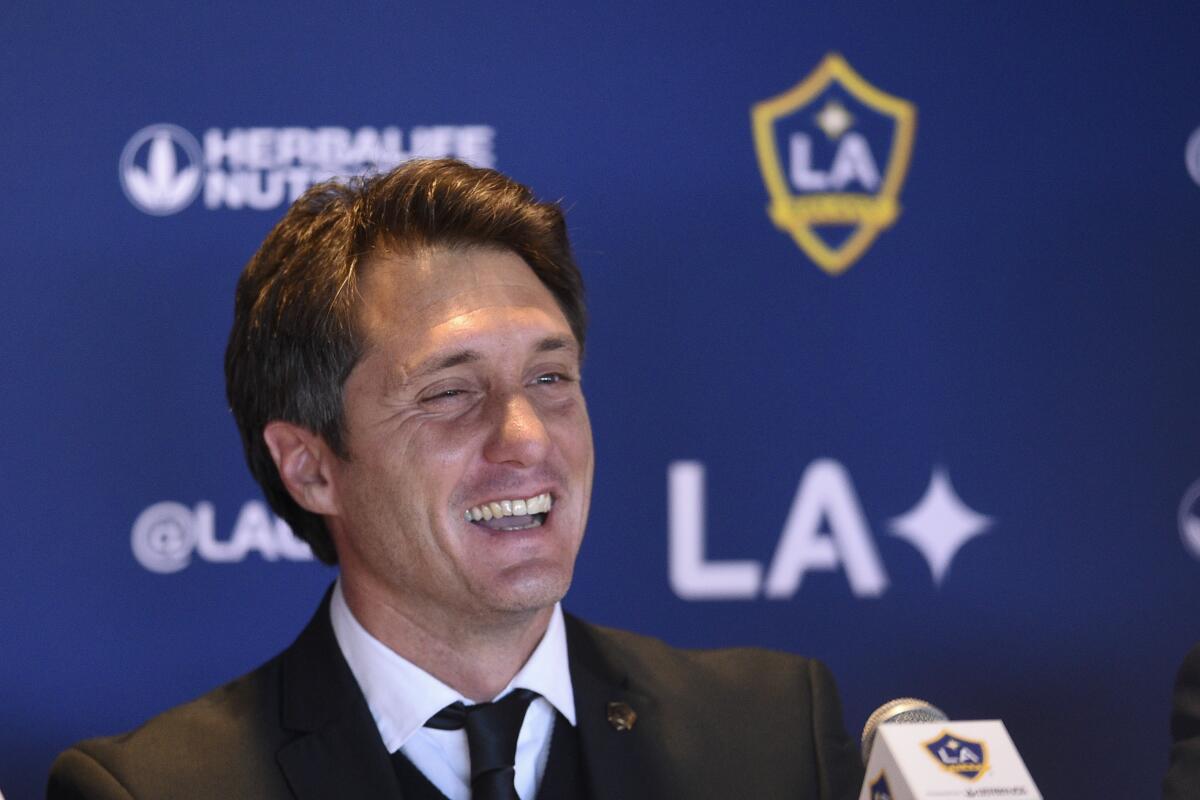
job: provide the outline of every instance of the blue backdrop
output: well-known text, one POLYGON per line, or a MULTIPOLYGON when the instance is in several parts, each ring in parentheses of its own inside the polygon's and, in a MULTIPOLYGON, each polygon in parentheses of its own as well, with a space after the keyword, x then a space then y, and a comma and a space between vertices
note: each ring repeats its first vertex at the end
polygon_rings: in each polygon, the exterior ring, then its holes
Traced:
POLYGON ((294 193, 313 179, 417 155, 453 154, 492 164, 565 204, 594 316, 585 375, 599 458, 592 517, 568 607, 587 618, 694 646, 757 644, 823 657, 838 677, 852 731, 881 702, 904 693, 927 697, 956 718, 1003 718, 1046 797, 1153 797, 1165 765, 1170 687, 1177 662, 1200 633, 1200 491, 1196 308, 1200 281, 1200 18, 1192 4, 723 3, 494 6, 490 4, 12 5, 0 10, 5 298, 0 324, 5 381, 1 499, 6 516, 0 613, 0 788, 10 800, 40 795, 52 756, 78 738, 120 731, 251 668, 291 641, 334 574, 303 556, 263 510, 224 400, 221 362, 237 274, 294 193))

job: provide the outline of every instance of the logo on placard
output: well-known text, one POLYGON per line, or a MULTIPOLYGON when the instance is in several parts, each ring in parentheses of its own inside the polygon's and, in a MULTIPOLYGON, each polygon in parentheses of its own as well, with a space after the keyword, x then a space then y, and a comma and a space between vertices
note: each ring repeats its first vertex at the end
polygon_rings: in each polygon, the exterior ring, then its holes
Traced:
POLYGON ((923 744, 928 751, 943 769, 971 781, 978 779, 991 767, 987 760, 987 750, 984 742, 978 742, 956 736, 948 731, 943 731, 938 738, 923 744))
POLYGON ((1178 513, 1178 524, 1180 536, 1185 547, 1193 557, 1200 559, 1200 480, 1196 480, 1186 491, 1181 502, 1178 513))
POLYGON ((201 185, 203 156, 198 142, 191 134, 178 126, 167 124, 156 124, 141 129, 127 143, 121 155, 119 175, 122 187, 128 199, 138 208, 147 214, 162 216, 177 213, 189 205, 200 191, 201 185))
POLYGON ((916 129, 916 109, 910 102, 886 93, 866 81, 838 54, 830 52, 810 75, 782 94, 753 105, 751 117, 759 165, 770 200, 768 216, 778 228, 790 234, 807 256, 830 275, 839 275, 856 262, 886 228, 894 224, 900 212, 899 197, 909 166, 916 129))
POLYGON ((884 771, 881 770, 879 776, 870 784, 869 789, 870 793, 869 800, 892 800, 891 790, 888 785, 884 771))
POLYGON ((1188 171, 1194 181, 1200 186, 1200 128, 1197 128, 1190 137, 1187 143, 1185 151, 1185 160, 1188 171))
POLYGON ((153 504, 142 511, 135 520, 131 533, 131 549, 136 560, 147 570, 162 574, 170 574, 186 568, 194 555, 207 562, 220 563, 242 562, 251 551, 256 551, 264 560, 312 561, 313 557, 310 547, 295 536, 285 521, 271 516, 264 502, 252 500, 243 505, 228 539, 218 539, 215 530, 215 512, 212 503, 200 501, 193 510, 178 502, 166 501, 153 504))
POLYGON ((209 128, 199 137, 178 126, 164 123, 145 127, 134 134, 121 153, 119 171, 121 187, 132 204, 149 215, 164 216, 181 212, 202 196, 205 209, 271 210, 293 202, 314 183, 387 171, 412 158, 454 157, 481 167, 494 167, 494 128, 486 125, 420 125, 406 130, 396 126, 347 128, 342 126, 209 128))

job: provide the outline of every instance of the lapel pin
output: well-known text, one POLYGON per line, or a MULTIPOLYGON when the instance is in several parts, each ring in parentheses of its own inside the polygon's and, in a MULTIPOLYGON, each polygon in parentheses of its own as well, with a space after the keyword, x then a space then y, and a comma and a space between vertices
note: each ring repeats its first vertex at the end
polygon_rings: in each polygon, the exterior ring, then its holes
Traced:
POLYGON ((630 705, 624 702, 616 701, 612 701, 607 704, 607 719, 610 725, 618 732, 623 732, 631 730, 637 720, 637 715, 630 705))

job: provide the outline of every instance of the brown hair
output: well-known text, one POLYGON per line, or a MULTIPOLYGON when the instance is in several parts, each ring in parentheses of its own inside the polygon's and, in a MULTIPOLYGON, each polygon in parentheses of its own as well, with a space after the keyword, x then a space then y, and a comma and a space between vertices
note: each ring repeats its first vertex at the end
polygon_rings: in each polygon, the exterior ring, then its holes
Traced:
POLYGON ((538 202, 529 189, 494 170, 474 167, 455 159, 412 160, 383 175, 315 185, 294 203, 243 270, 236 289, 234 320, 225 356, 227 398, 239 429, 249 467, 272 507, 326 564, 336 563, 337 556, 322 517, 300 507, 285 488, 262 436, 265 426, 274 419, 294 423, 320 435, 340 458, 348 457, 343 441, 342 386, 365 349, 355 321, 357 285, 363 266, 379 243, 401 252, 427 247, 489 246, 507 249, 521 256, 556 299, 582 349, 586 325, 582 278, 572 255, 562 212, 557 204, 538 202))

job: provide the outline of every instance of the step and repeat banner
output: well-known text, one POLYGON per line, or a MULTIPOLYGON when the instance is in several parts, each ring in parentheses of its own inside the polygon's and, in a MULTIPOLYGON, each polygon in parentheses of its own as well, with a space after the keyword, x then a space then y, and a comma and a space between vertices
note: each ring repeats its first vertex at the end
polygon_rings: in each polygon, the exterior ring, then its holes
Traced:
POLYGON ((1170 688, 1181 657, 1200 633, 1200 18, 1191 4, 695 3, 501 7, 491 4, 43 5, 0 10, 4 256, 2 501, 5 514, 0 602, 0 790, 11 800, 39 796, 53 755, 80 738, 118 732, 253 667, 290 643, 334 578, 269 510, 247 471, 223 391, 222 358, 238 272, 289 203, 314 182, 443 155, 497 168, 563 204, 587 283, 592 321, 585 381, 597 446, 597 473, 590 525, 566 607, 586 618, 695 647, 755 644, 823 658, 838 678, 851 731, 888 698, 917 694, 962 719, 1002 718, 1046 797, 1154 797, 1166 763, 1170 688))

